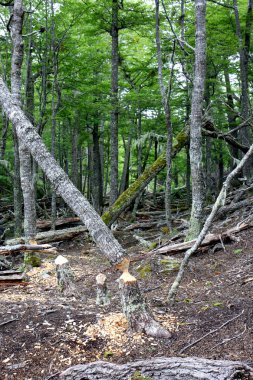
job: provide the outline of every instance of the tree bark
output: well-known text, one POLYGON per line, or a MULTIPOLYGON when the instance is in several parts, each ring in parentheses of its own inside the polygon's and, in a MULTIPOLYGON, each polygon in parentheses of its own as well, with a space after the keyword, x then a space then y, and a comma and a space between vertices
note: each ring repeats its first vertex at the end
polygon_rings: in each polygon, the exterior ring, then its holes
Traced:
MULTIPOLYGON (((34 192, 31 160, 30 153, 22 141, 19 141, 19 149, 20 171, 21 184, 24 201, 24 228, 26 240, 33 240, 36 233, 36 212, 34 192)), ((24 14, 22 0, 15 0, 13 10, 13 16, 11 26, 11 33, 13 44, 11 71, 11 86, 13 98, 16 105, 21 106, 21 72, 23 57, 23 45, 22 36, 23 18, 24 14)))
POLYGON ((171 228, 172 223, 171 200, 171 174, 172 156, 171 158, 172 150, 172 136, 173 136, 171 119, 170 104, 171 81, 172 77, 170 78, 169 87, 167 91, 164 85, 164 81, 162 69, 163 69, 162 56, 160 34, 160 28, 159 5, 159 0, 155 0, 156 8, 156 45, 157 53, 158 71, 158 75, 160 90, 164 112, 165 118, 165 122, 167 133, 166 161, 166 169, 167 167, 166 176, 165 199, 166 221, 169 228, 171 228))
POLYGON ((201 379, 210 380, 229 380, 242 378, 246 380, 253 380, 253 369, 246 364, 241 362, 237 362, 220 360, 213 360, 198 358, 182 358, 172 357, 170 358, 153 358, 150 360, 142 360, 121 365, 100 361, 91 363, 84 365, 77 365, 66 370, 60 374, 60 380, 112 380, 125 380, 137 378, 157 380, 197 380, 201 379))
POLYGON ((118 67, 119 63, 118 42, 118 34, 119 30, 118 23, 118 13, 119 7, 118 0, 112 0, 112 22, 111 26, 112 46, 112 56, 111 61, 112 65, 111 82, 111 102, 112 106, 111 117, 111 158, 110 185, 110 204, 114 203, 118 197, 118 112, 119 114, 118 105, 118 67))
POLYGON ((204 96, 206 63, 206 56, 205 52, 206 46, 206 0, 195 0, 196 24, 196 35, 195 58, 194 81, 193 88, 191 109, 190 148, 191 171, 192 181, 192 208, 190 222, 190 226, 187 238, 190 240, 198 236, 201 230, 203 222, 202 218, 203 206, 203 194, 202 161, 202 140, 201 136, 202 114, 202 108, 204 96))

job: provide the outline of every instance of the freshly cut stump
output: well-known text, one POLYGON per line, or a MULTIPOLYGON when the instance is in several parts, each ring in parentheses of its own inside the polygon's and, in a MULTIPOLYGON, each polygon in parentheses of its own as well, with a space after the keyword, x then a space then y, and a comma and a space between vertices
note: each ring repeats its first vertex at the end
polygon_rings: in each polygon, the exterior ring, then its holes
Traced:
POLYGON ((60 255, 55 259, 56 269, 57 281, 60 291, 66 296, 75 296, 77 295, 77 291, 76 287, 74 283, 74 276, 69 264, 69 262, 66 258, 61 255, 60 255))
POLYGON ((118 281, 120 290, 122 307, 123 307, 123 311, 128 321, 130 327, 133 331, 144 332, 150 336, 162 338, 167 338, 167 339, 171 337, 171 333, 164 328, 156 321, 152 315, 151 311, 148 306, 140 291, 136 278, 128 272, 128 267, 127 265, 118 281))
POLYGON ((60 374, 60 380, 132 380, 136 379, 155 380, 231 380, 253 380, 253 369, 246 364, 239 362, 216 360, 212 360, 197 358, 182 358, 172 357, 170 358, 153 358, 155 359, 132 362, 121 365, 100 361, 91 363, 86 365, 79 365, 71 367, 60 374))
POLYGON ((106 276, 102 273, 101 273, 96 276, 97 290, 97 294, 96 301, 97 305, 101 305, 101 306, 110 304, 110 299, 108 290, 107 285, 107 280, 106 276))

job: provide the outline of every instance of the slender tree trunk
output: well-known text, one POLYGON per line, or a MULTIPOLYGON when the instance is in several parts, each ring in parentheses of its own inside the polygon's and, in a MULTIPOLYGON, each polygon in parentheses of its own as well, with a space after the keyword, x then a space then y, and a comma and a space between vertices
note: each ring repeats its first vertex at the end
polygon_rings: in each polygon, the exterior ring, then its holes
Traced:
POLYGON ((101 215, 103 207, 103 182, 101 164, 100 152, 99 135, 99 127, 98 123, 95 123, 93 127, 92 135, 93 139, 93 148, 92 171, 92 202, 93 206, 99 215, 101 215))
POLYGON ((78 184, 78 126, 78 118, 77 116, 74 122, 72 133, 72 164, 71 177, 72 181, 76 187, 78 184))
POLYGON ((206 18, 206 0, 195 0, 196 22, 196 33, 195 56, 194 82, 193 87, 191 110, 190 146, 191 173, 192 179, 192 208, 190 222, 190 226, 187 239, 191 240, 197 237, 201 230, 203 222, 202 218, 203 214, 203 194, 202 161, 202 138, 201 134, 202 116, 202 110, 204 95, 206 64, 206 18))
POLYGON ((167 169, 166 176, 165 199, 166 221, 169 228, 171 228, 172 219, 171 204, 171 170, 172 160, 171 156, 172 148, 172 128, 170 110, 170 99, 169 101, 170 93, 170 89, 171 83, 169 83, 168 94, 166 93, 166 89, 164 85, 164 82, 162 68, 163 68, 160 35, 160 28, 159 5, 159 0, 155 0, 156 8, 156 43, 157 53, 158 71, 158 75, 160 90, 164 111, 166 128, 167 130, 167 140, 166 157, 167 169))
MULTIPOLYGON (((252 10, 253 0, 248 0, 248 5, 246 17, 245 33, 245 37, 244 42, 241 29, 239 12, 237 0, 233 0, 234 8, 235 19, 236 29, 236 33, 239 43, 240 68, 241 90, 241 114, 243 121, 247 120, 251 115, 251 108, 249 95, 248 72, 250 41, 251 26, 252 10)), ((251 144, 252 138, 249 128, 245 127, 241 131, 242 142, 248 146, 251 144)), ((253 177, 253 161, 252 159, 244 166, 244 175, 248 178, 253 177)))
POLYGON ((128 271, 128 267, 130 261, 126 253, 122 247, 114 237, 112 233, 86 199, 72 183, 64 171, 58 164, 46 148, 40 137, 22 111, 15 103, 1 77, 0 80, 0 102, 4 111, 16 129, 19 139, 23 141, 29 149, 34 158, 45 173, 57 192, 74 212, 78 215, 88 230, 100 250, 117 269, 123 272, 119 280, 123 310, 128 318, 129 325, 137 331, 144 331, 149 335, 168 338, 171 334, 156 322, 153 318, 142 296, 136 280, 128 271))
POLYGON ((132 128, 129 132, 128 139, 125 150, 124 164, 121 179, 120 190, 120 194, 121 194, 126 190, 127 186, 127 181, 129 173, 129 166, 131 149, 132 137, 132 128))
MULTIPOLYGON (((34 192, 31 159, 30 153, 22 141, 19 141, 19 150, 20 170, 21 184, 24 202, 24 228, 26 240, 33 240, 36 234, 36 212, 34 192)), ((22 0, 15 0, 13 10, 13 16, 11 26, 11 34, 13 43, 11 84, 12 92, 16 106, 21 106, 21 70, 23 58, 23 50, 22 31, 24 14, 22 0)))
POLYGON ((8 130, 9 126, 9 122, 7 118, 6 118, 4 114, 2 116, 2 125, 1 138, 0 155, 0 160, 3 160, 5 156, 6 145, 8 130))
POLYGON ((112 43, 112 63, 111 86, 111 101, 112 105, 111 120, 111 166, 110 175, 110 204, 114 203, 118 197, 118 112, 119 114, 118 105, 118 67, 119 63, 118 44, 118 13, 119 7, 118 0, 112 0, 112 25, 111 29, 112 43))

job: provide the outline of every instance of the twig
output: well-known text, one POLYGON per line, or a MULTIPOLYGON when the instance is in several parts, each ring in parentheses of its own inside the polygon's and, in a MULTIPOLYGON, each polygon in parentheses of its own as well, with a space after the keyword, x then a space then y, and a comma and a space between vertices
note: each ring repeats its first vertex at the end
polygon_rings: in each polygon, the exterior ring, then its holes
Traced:
POLYGON ((227 325, 228 324, 241 316, 244 312, 244 309, 240 314, 227 321, 219 327, 213 330, 212 330, 198 339, 186 346, 179 351, 179 354, 181 354, 187 350, 189 348, 195 345, 201 341, 208 336, 216 332, 227 325))
POLYGON ((14 318, 16 319, 11 319, 4 322, 0 324, 0 328, 1 327, 5 325, 13 322, 19 320, 19 318, 14 318))
POLYGON ((221 342, 215 345, 211 348, 211 350, 215 348, 232 340, 236 339, 244 334, 247 328, 246 324, 245 323, 244 330, 242 332, 230 338, 227 338, 225 339, 221 342))
POLYGON ((226 249, 223 242, 222 237, 223 236, 219 235, 220 241, 224 252, 226 252, 226 249))
POLYGON ((59 371, 55 373, 46 378, 45 380, 49 380, 60 374, 60 371, 59 371))

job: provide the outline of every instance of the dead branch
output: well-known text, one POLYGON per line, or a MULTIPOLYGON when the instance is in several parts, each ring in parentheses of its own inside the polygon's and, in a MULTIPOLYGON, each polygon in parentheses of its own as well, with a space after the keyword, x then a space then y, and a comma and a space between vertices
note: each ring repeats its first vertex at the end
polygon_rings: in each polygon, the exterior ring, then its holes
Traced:
POLYGON ((48 244, 37 245, 23 244, 18 244, 20 245, 8 246, 0 246, 0 255, 4 255, 11 254, 17 252, 30 250, 28 251, 43 251, 46 253, 51 253, 56 254, 57 252, 57 250, 55 248, 48 244))

